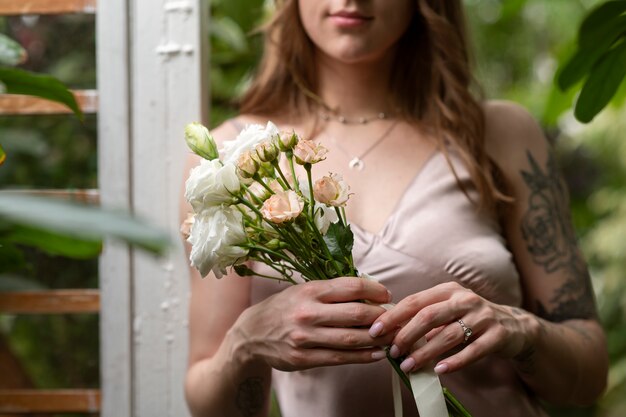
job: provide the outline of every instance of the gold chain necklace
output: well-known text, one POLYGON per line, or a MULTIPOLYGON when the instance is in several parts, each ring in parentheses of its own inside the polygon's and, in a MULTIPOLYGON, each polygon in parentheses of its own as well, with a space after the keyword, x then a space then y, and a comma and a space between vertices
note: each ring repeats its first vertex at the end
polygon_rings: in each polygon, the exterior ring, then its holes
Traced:
POLYGON ((339 142, 335 140, 335 138, 331 136, 326 133, 326 134, 332 141, 335 146, 350 159, 348 165, 350 169, 355 169, 361 172, 365 167, 364 158, 387 138, 393 130, 398 122, 397 118, 374 142, 373 144, 369 146, 366 150, 359 155, 354 155, 349 152, 339 144, 339 142))
POLYGON ((326 122, 335 120, 342 124, 348 124, 352 125, 359 124, 363 125, 376 120, 383 120, 387 119, 387 114, 383 112, 380 112, 376 115, 365 117, 360 117, 352 119, 340 114, 335 114, 328 112, 323 111, 319 111, 319 116, 322 120, 326 122))

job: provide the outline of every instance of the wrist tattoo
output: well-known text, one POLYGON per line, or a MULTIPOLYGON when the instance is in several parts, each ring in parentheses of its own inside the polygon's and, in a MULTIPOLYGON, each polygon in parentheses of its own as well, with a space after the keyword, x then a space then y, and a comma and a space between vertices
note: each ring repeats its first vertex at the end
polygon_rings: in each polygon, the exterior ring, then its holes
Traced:
POLYGON ((536 302, 537 314, 550 321, 559 322, 571 319, 589 319, 596 318, 595 302, 588 269, 577 247, 575 232, 571 223, 567 187, 559 174, 554 156, 551 153, 544 172, 530 152, 526 152, 531 169, 527 171, 520 171, 523 179, 530 191, 528 202, 528 210, 522 221, 521 228, 523 238, 535 263, 541 266, 548 273, 562 272, 565 276, 565 282, 554 291, 547 308, 541 301, 536 302))
POLYGON ((536 359, 536 351, 533 346, 529 346, 516 355, 513 359, 517 362, 519 371, 524 374, 529 375, 533 373, 534 371, 536 359))
POLYGON ((242 416, 247 417, 253 417, 258 415, 262 411, 264 402, 264 396, 263 379, 259 377, 250 377, 241 383, 238 388, 236 399, 236 405, 242 416))

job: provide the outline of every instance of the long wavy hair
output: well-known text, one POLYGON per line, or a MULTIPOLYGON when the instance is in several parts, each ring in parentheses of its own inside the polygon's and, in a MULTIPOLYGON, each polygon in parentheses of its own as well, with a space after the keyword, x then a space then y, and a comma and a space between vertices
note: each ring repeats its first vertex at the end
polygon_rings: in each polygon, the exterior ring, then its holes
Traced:
MULTIPOLYGON (((466 186, 461 182, 449 159, 448 148, 451 144, 462 160, 468 171, 479 196, 479 201, 475 202, 481 208, 493 209, 497 203, 511 200, 501 190, 497 168, 488 157, 484 146, 485 128, 484 112, 481 103, 472 92, 476 85, 470 69, 470 56, 462 0, 417 0, 416 12, 408 29, 399 41, 390 81, 391 100, 400 110, 402 116, 424 128, 436 138, 440 150, 444 153, 462 191, 470 198, 466 186)), ((298 0, 276 0, 277 10, 271 21, 263 29, 265 40, 264 54, 256 75, 249 88, 240 101, 240 109, 243 113, 264 115, 285 114, 295 117, 308 114, 316 114, 322 101, 317 94, 317 81, 315 73, 315 47, 300 22, 298 0)))

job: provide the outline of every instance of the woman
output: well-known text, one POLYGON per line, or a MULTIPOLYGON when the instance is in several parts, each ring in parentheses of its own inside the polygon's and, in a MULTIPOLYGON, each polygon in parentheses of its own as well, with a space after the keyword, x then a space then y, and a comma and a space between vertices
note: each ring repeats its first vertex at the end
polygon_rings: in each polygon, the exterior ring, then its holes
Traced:
MULTIPOLYGON (((606 384, 607 356, 603 331, 598 323, 587 268, 577 248, 569 220, 567 195, 541 130, 527 113, 511 103, 479 103, 469 92, 471 82, 461 0, 288 0, 279 2, 277 14, 266 30, 266 53, 256 78, 242 101, 242 115, 212 131, 219 141, 233 138, 243 124, 273 121, 283 130, 296 130, 330 149, 328 158, 315 169, 342 173, 353 193, 347 210, 355 236, 355 261, 358 269, 377 277, 378 283, 351 277, 287 287, 257 279, 230 277, 203 280, 192 270, 190 364, 185 388, 189 406, 195 416, 266 416, 271 383, 275 386, 284 416, 392 416, 390 370, 381 347, 391 345, 392 356, 406 356, 401 366, 407 373, 430 365, 474 416, 545 416, 538 399, 561 404, 585 405, 596 401, 606 384), (398 304, 390 311, 353 300, 398 304), (419 349, 415 343, 424 335, 429 342, 419 349)), ((405 415, 418 415, 405 394, 405 415)), ((189 167, 199 162, 191 156, 189 167)))

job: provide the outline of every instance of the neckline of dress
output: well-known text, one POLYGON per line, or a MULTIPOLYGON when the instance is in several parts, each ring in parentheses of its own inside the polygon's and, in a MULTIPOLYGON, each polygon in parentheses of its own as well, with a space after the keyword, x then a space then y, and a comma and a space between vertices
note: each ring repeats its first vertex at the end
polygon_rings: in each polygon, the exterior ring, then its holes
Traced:
POLYGON ((391 211, 383 223, 382 227, 376 232, 372 232, 353 222, 348 219, 350 226, 365 234, 376 237, 381 238, 386 235, 386 232, 390 225, 393 219, 398 213, 402 204, 409 193, 428 166, 430 166, 432 161, 443 155, 438 149, 435 149, 427 158, 406 187, 391 211))

